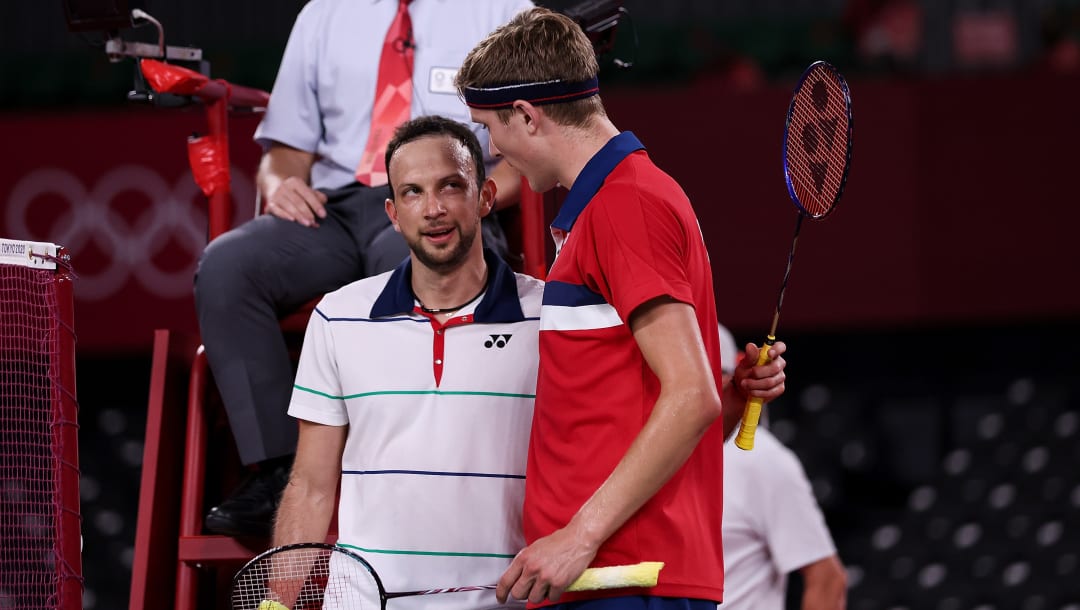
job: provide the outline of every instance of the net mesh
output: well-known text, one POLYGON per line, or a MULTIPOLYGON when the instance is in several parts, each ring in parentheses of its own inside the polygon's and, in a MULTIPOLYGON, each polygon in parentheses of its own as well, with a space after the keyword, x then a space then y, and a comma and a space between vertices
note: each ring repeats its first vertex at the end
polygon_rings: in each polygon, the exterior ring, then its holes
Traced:
POLYGON ((61 324, 55 271, 0 264, 0 608, 50 608, 73 607, 71 599, 65 606, 61 598, 66 579, 79 576, 65 561, 61 545, 64 507, 61 481, 63 466, 60 428, 68 423, 61 419, 62 386, 60 369, 61 333, 69 331, 61 324))
POLYGON ((815 219, 823 217, 831 211, 843 190, 847 167, 850 157, 850 102, 846 85, 839 74, 825 64, 817 64, 808 71, 793 98, 789 114, 785 146, 787 182, 792 197, 805 214, 815 219))

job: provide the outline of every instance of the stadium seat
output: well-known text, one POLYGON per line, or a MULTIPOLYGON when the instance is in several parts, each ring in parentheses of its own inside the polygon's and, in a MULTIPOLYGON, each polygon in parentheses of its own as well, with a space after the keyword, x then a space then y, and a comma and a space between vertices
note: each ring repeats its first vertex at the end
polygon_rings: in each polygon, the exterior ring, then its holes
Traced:
POLYGON ((902 608, 942 610, 1007 609, 1080 610, 1080 555, 1074 542, 1080 538, 1080 489, 1074 469, 1080 461, 1080 400, 1074 380, 1042 374, 1018 375, 1009 370, 1005 375, 995 370, 947 383, 920 382, 909 388, 907 377, 897 378, 897 387, 879 387, 859 381, 838 382, 819 375, 803 390, 793 374, 788 392, 801 400, 770 407, 776 434, 797 453, 812 480, 826 480, 840 500, 823 503, 842 560, 849 566, 848 608, 869 610, 902 608), (857 407, 839 433, 834 421, 822 420, 834 407, 835 397, 844 395, 857 407), (869 446, 864 456, 853 447, 845 459, 843 446, 869 446))

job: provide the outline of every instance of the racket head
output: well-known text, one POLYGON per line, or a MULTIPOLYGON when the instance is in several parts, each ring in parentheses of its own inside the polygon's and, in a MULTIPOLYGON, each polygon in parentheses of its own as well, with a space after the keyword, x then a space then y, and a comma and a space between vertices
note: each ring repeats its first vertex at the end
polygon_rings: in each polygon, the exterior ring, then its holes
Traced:
POLYGON ((783 162, 785 179, 789 195, 801 214, 815 220, 823 219, 834 210, 845 187, 852 154, 852 111, 850 93, 846 80, 833 66, 823 61, 818 61, 807 67, 795 89, 788 111, 784 129, 783 162))
POLYGON ((362 557, 340 546, 322 543, 299 543, 272 548, 256 556, 242 567, 232 579, 232 610, 307 610, 311 609, 358 610, 385 610, 386 596, 383 584, 374 568, 362 557))

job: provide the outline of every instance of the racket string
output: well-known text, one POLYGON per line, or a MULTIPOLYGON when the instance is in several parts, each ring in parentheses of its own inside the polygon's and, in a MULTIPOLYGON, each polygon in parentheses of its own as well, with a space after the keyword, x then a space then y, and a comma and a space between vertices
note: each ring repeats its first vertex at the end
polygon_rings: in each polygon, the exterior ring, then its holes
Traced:
POLYGON ((250 563, 238 574, 234 583, 232 599, 234 610, 314 610, 378 610, 380 606, 380 590, 373 574, 361 564, 327 548, 296 548, 271 554, 250 563))
POLYGON ((838 198, 844 182, 849 149, 847 140, 850 123, 847 96, 844 85, 830 69, 820 66, 809 73, 793 100, 792 109, 788 130, 787 163, 790 184, 801 208, 812 218, 819 218, 828 213, 838 198))

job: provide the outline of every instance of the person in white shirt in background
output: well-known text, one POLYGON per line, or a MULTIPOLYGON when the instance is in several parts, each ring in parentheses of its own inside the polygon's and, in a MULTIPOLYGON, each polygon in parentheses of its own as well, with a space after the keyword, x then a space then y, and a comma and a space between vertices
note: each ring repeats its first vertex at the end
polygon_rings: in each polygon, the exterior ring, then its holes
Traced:
MULTIPOLYGON (((796 455, 761 425, 756 429, 754 448, 747 452, 734 445, 735 431, 725 440, 724 457, 722 535, 725 572, 724 602, 718 606, 722 610, 782 610, 785 606, 788 573, 800 571, 803 581, 802 610, 838 610, 846 607, 846 574, 806 475, 796 455)), ((723 384, 728 382, 741 355, 730 331, 719 325, 723 384)))

